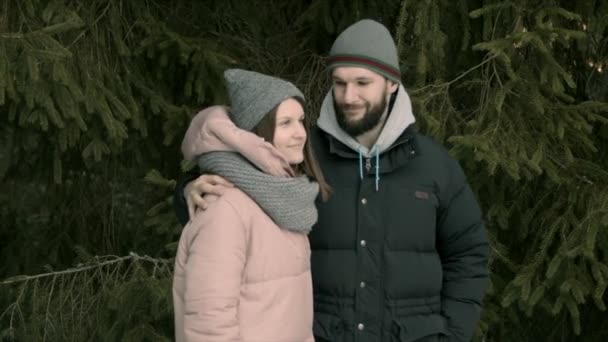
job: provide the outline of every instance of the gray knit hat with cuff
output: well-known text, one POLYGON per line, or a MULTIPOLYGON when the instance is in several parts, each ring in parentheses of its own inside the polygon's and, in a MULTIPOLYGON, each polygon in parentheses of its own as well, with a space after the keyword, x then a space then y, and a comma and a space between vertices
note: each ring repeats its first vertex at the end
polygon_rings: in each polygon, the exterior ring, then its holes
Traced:
POLYGON ((229 113, 232 120, 239 128, 250 131, 263 119, 265 115, 286 99, 293 97, 298 98, 304 103, 305 98, 301 91, 290 82, 277 78, 251 71, 239 69, 229 69, 224 72, 224 77, 230 101, 230 109, 229 113))
POLYGON ((373 20, 365 19, 355 23, 347 28, 338 36, 331 49, 328 59, 328 68, 330 72, 334 68, 342 66, 353 66, 366 68, 400 84, 401 82, 401 76, 396 45, 388 29, 383 25, 373 20))

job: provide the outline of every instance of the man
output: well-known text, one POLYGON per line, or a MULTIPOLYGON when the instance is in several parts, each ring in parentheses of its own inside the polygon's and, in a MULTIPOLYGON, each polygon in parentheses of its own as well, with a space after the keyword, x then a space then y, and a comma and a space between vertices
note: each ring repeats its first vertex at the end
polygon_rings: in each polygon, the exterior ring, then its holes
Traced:
MULTIPOLYGON (((395 43, 385 26, 371 20, 362 20, 347 28, 336 40, 331 49, 328 61, 333 85, 323 103, 317 125, 312 131, 310 139, 326 179, 334 191, 327 202, 317 201, 319 218, 309 237, 312 251, 312 266, 315 306, 314 334, 317 341, 470 341, 480 316, 480 306, 488 281, 488 244, 479 207, 459 165, 440 145, 417 132, 408 94, 402 85, 395 43)), ((206 176, 186 190, 192 208, 197 203, 203 207, 199 192, 221 192, 223 180, 206 176)), ((187 220, 182 186, 176 192, 178 215, 187 220)))

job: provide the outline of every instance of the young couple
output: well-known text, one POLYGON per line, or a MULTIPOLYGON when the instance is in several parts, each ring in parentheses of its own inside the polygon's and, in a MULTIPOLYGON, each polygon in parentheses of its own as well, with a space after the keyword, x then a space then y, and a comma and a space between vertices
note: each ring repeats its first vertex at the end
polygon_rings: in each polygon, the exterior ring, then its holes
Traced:
POLYGON ((488 281, 488 244, 479 207, 458 163, 441 146, 417 131, 409 97, 402 84, 396 47, 388 29, 373 20, 362 20, 348 27, 334 42, 327 62, 333 84, 322 105, 318 121, 309 131, 304 124, 304 96, 291 82, 250 71, 231 69, 224 74, 231 107, 215 106, 200 112, 192 121, 181 146, 185 158, 197 161, 203 175, 177 187, 175 200, 178 217, 186 224, 179 242, 173 286, 177 341, 262 341, 266 342, 331 341, 469 341, 479 320, 481 303, 488 281))

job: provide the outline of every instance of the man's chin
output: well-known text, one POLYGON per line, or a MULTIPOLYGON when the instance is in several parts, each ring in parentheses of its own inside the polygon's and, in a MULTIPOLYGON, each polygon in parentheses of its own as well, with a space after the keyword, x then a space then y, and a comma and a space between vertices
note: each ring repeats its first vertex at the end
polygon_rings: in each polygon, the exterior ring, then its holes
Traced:
POLYGON ((356 122, 348 122, 344 124, 340 125, 341 128, 350 135, 353 136, 355 136, 361 134, 361 129, 358 124, 358 121, 354 121, 356 122))
POLYGON ((366 113, 362 110, 357 110, 353 111, 343 111, 342 114, 343 115, 346 122, 350 125, 355 125, 362 120, 366 113))

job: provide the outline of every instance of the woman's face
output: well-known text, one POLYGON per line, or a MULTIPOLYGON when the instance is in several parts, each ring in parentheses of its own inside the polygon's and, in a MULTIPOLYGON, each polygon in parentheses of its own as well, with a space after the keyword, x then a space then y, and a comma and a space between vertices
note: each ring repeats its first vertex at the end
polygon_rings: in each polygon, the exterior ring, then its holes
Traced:
POLYGON ((301 104, 295 98, 289 98, 280 103, 276 110, 275 128, 273 144, 283 155, 291 165, 296 165, 304 161, 304 146, 306 142, 307 136, 304 124, 304 110, 301 104))

